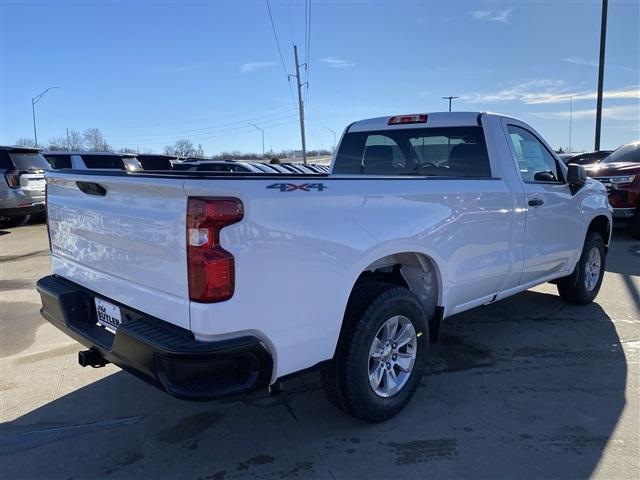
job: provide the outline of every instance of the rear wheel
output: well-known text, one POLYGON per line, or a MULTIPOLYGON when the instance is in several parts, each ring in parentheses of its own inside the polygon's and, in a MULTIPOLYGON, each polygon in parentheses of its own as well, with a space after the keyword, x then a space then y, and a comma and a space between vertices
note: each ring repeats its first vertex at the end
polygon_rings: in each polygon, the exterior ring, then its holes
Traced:
POLYGON ((26 224, 30 219, 31 215, 22 215, 20 216, 15 216, 9 217, 2 221, 2 225, 9 228, 26 224))
POLYGON ((406 288, 379 282, 368 282, 357 287, 351 297, 345 318, 345 327, 334 360, 323 369, 323 383, 330 401, 349 414, 370 422, 381 422, 400 412, 413 396, 423 375, 429 342, 427 318, 417 297, 406 288))
POLYGON ((587 304, 592 302, 598 294, 603 278, 605 270, 606 249, 602 237, 597 233, 592 231, 588 233, 582 252, 581 256, 572 275, 561 279, 557 284, 558 291, 562 299, 570 303, 583 304, 587 304))

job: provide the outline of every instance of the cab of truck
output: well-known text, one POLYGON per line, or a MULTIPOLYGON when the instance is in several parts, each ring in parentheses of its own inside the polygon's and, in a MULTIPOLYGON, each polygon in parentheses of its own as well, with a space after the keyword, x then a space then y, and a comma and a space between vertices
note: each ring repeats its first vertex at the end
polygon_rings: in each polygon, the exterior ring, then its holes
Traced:
POLYGON ((621 146, 601 162, 586 167, 588 175, 604 184, 607 188, 609 201, 613 209, 613 217, 627 222, 629 231, 634 238, 640 239, 640 140, 621 146))

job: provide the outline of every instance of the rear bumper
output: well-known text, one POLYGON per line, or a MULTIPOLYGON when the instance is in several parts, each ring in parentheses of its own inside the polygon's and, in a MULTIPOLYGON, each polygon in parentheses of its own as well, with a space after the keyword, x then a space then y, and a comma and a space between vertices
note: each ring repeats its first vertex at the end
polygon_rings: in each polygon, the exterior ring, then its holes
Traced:
POLYGON ((103 297, 63 278, 54 275, 41 278, 36 285, 42 300, 41 313, 45 319, 74 339, 126 371, 166 391, 173 396, 184 399, 201 401, 221 398, 248 392, 252 390, 268 386, 272 375, 273 363, 271 355, 257 337, 247 336, 215 342, 203 342, 196 340, 189 331, 131 309, 112 300, 103 297), (98 296, 120 307, 123 321, 115 335, 97 325, 94 298, 98 296))

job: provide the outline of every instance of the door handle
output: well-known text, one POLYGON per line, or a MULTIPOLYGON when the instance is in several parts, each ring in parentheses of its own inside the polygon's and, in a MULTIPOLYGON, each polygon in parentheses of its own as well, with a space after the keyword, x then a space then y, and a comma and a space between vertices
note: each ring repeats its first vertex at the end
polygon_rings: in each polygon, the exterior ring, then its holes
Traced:
POLYGON ((544 204, 544 200, 541 198, 533 198, 528 201, 528 205, 532 207, 538 207, 543 205, 544 204))

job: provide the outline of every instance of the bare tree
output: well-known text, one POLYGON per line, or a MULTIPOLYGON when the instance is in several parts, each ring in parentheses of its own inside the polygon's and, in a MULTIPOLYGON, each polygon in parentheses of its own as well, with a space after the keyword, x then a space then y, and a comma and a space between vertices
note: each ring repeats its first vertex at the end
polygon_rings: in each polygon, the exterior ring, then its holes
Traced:
POLYGON ((80 151, 84 149, 83 141, 83 137, 80 131, 69 129, 67 137, 67 149, 70 151, 80 151))
POLYGON ((101 131, 97 128, 89 128, 84 131, 83 135, 85 146, 88 151, 93 151, 97 152, 104 151, 110 151, 111 147, 107 144, 101 131))
POLYGON ((69 151, 68 147, 67 142, 65 137, 58 136, 60 137, 54 137, 49 139, 48 142, 47 149, 51 151, 69 151))
POLYGON ((32 139, 22 137, 24 138, 18 138, 15 143, 16 146, 27 147, 35 147, 35 143, 32 139))
POLYGON ((172 155, 180 157, 187 157, 194 156, 198 153, 194 146, 190 140, 182 139, 176 141, 173 145, 169 145, 164 147, 164 153, 168 155, 172 155))

